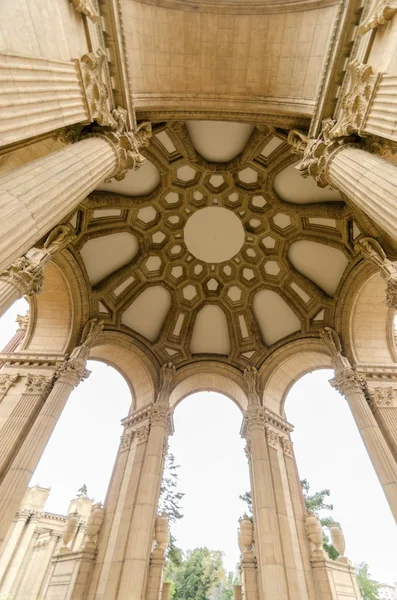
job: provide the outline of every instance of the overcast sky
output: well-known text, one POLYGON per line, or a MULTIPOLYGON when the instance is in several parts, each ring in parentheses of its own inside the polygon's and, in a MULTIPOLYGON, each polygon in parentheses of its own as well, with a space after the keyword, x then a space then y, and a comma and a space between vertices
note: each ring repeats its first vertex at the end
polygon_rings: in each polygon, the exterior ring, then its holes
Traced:
MULTIPOLYGON (((286 407, 288 420, 295 425, 293 437, 300 477, 308 479, 313 491, 330 487, 335 519, 341 523, 346 539, 346 554, 354 563, 365 561, 369 563, 371 575, 380 581, 390 583, 397 578, 397 528, 345 400, 327 384, 333 372, 322 370, 303 377, 291 390, 286 407)), ((180 490, 186 494, 183 503, 184 518, 172 529, 179 546, 186 550, 203 545, 224 551, 226 568, 233 570, 238 560, 237 533, 238 518, 244 513, 244 505, 237 497, 249 488, 248 464, 243 450, 244 442, 240 437, 241 413, 232 401, 216 393, 198 393, 184 400, 174 411, 175 433, 170 442, 170 448, 180 466, 180 490)), ((129 390, 122 377, 113 369, 101 363, 89 361, 92 375, 73 392, 31 482, 52 488, 45 510, 66 514, 69 501, 85 482, 90 497, 103 501, 121 435, 120 419, 127 415, 130 401, 129 390)), ((0 321, 0 347, 4 346, 15 330, 16 313, 25 314, 27 304, 20 300, 0 321)))

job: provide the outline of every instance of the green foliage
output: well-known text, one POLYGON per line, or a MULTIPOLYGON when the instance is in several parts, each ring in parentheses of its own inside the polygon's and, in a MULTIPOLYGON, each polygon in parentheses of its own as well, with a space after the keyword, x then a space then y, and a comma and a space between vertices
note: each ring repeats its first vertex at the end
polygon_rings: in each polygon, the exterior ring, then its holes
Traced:
POLYGON ((233 573, 226 574, 223 564, 223 553, 219 551, 211 551, 207 548, 198 548, 188 552, 184 561, 173 573, 173 580, 175 584, 175 590, 172 596, 173 600, 232 600, 233 586, 233 573))
POLYGON ((87 485, 85 484, 83 484, 83 486, 77 490, 76 495, 76 497, 81 498, 87 498, 88 496, 88 492, 87 485))
POLYGON ((356 571, 357 580, 360 592, 363 600, 379 600, 379 593, 378 582, 372 579, 369 572, 369 568, 367 563, 363 562, 355 567, 356 571))
MULTIPOLYGON (((330 490, 326 489, 310 494, 310 486, 307 480, 303 479, 301 483, 305 504, 306 510, 311 510, 316 513, 323 510, 327 510, 332 511, 334 507, 330 504, 326 503, 324 500, 330 496, 330 490)), ((323 533, 323 547, 331 559, 335 560, 339 555, 337 551, 334 547, 325 533, 323 533)), ((238 497, 247 504, 247 514, 252 519, 252 501, 251 492, 248 491, 238 497)), ((320 518, 321 524, 324 527, 329 527, 330 523, 335 521, 329 516, 320 518)))
MULTIPOLYGON (((324 500, 330 496, 330 490, 326 489, 310 494, 310 486, 307 480, 303 479, 301 483, 306 509, 307 511, 310 510, 316 513, 323 510, 327 510, 332 511, 334 507, 332 504, 327 504, 324 500)), ((323 532, 323 548, 331 559, 335 560, 338 558, 339 554, 330 541, 327 535, 323 532)), ((328 527, 334 520, 331 516, 321 517, 320 520, 322 527, 328 527)))
POLYGON ((167 515, 170 523, 175 522, 183 517, 180 503, 185 494, 177 491, 178 485, 178 471, 180 466, 175 464, 175 457, 172 453, 168 454, 165 462, 163 478, 160 489, 159 506, 159 512, 167 515))

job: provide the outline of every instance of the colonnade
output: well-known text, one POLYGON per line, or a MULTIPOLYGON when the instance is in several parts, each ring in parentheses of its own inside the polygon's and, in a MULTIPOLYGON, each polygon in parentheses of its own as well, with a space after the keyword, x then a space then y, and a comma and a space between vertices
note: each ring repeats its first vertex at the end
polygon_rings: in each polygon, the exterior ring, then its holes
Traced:
MULTIPOLYGON (((73 229, 61 224, 88 194, 107 178, 123 179, 128 170, 139 168, 143 160, 139 150, 150 142, 151 128, 146 123, 133 132, 127 131, 125 110, 111 110, 108 89, 102 77, 104 56, 99 50, 71 63, 4 54, 0 56, 0 70, 5 74, 9 102, 0 105, 0 145, 9 147, 34 136, 48 135, 61 128, 66 147, 0 177, 0 221, 3 227, 0 242, 0 315, 20 296, 40 293, 44 270, 54 255, 74 240, 73 229), (21 83, 27 72, 31 74, 29 86, 21 83)), ((176 368, 164 364, 156 403, 138 410, 124 420, 124 429, 106 501, 106 510, 87 596, 88 600, 142 600, 147 589, 154 528, 167 438, 173 428, 169 400, 176 368)), ((316 584, 305 524, 305 516, 290 438, 291 427, 284 419, 268 411, 261 403, 256 370, 247 368, 245 376, 248 405, 243 427, 251 475, 259 597, 277 600, 288 598, 316 599, 316 584)), ((339 190, 351 205, 361 210, 397 241, 397 167, 374 153, 379 147, 379 135, 386 140, 384 146, 391 149, 397 138, 390 116, 394 109, 388 100, 395 79, 377 75, 365 65, 353 65, 354 80, 339 120, 326 123, 318 139, 309 139, 304 132, 293 130, 288 137, 291 145, 302 157, 298 170, 304 177, 313 176, 320 187, 330 185, 339 190), (352 103, 352 94, 365 84, 363 103, 352 103), (371 147, 371 135, 378 136, 371 147)), ((85 363, 104 326, 93 318, 86 324, 78 346, 58 364, 43 373, 27 376, 0 433, 0 543, 4 539, 34 470, 72 390, 89 375, 85 363)), ((395 420, 383 421, 382 430, 370 407, 370 391, 344 355, 337 333, 327 328, 322 335, 336 370, 333 386, 345 395, 393 513, 397 519, 397 465, 394 450, 397 446, 395 420)), ((396 308, 397 280, 394 267, 374 241, 361 241, 358 250, 377 265, 388 286, 387 303, 396 308)), ((18 372, 0 374, 0 394, 6 395, 20 380, 18 372)))

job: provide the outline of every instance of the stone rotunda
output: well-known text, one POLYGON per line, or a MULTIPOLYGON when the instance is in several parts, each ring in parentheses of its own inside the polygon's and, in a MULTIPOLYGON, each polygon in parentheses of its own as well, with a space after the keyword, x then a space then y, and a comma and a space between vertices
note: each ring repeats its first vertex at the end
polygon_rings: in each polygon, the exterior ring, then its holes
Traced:
POLYGON ((397 519, 397 350, 393 326, 397 300, 397 116, 397 3, 385 0, 136 0, 3 0, 0 6, 0 313, 23 295, 30 299, 29 319, 0 356, 0 592, 20 600, 166 600, 169 589, 163 582, 166 543, 157 514, 158 495, 174 406, 193 391, 212 390, 225 394, 240 406, 250 472, 253 503, 253 533, 243 520, 240 533, 242 586, 234 594, 247 600, 336 600, 359 597, 353 569, 343 552, 336 562, 323 555, 319 518, 305 511, 284 404, 292 383, 311 370, 332 367, 336 373, 330 384, 346 398, 391 509, 397 519), (42 488, 27 491, 28 483, 72 390, 89 374, 85 364, 90 357, 111 365, 123 375, 131 389, 131 404, 104 507, 85 507, 84 520, 76 503, 62 524, 62 546, 48 545, 47 560, 51 566, 46 580, 36 581, 22 593, 19 576, 42 514, 42 488), (85 535, 75 544, 76 526, 84 521, 85 535))

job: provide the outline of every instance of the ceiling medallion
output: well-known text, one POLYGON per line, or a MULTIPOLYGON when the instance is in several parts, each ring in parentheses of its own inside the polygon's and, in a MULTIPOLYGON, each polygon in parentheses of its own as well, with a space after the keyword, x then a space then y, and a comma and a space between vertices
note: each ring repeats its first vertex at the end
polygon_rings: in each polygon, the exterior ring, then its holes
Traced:
POLYGON ((227 261, 235 256, 241 249, 245 240, 245 233, 241 221, 234 212, 225 208, 217 206, 212 206, 198 210, 188 219, 184 228, 184 242, 189 252, 196 258, 204 262, 211 264, 216 264, 227 261))

